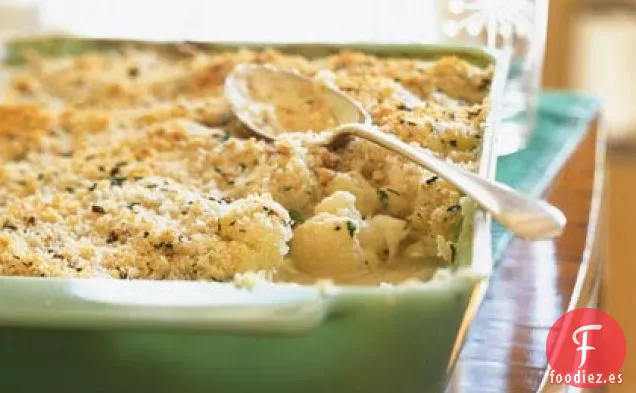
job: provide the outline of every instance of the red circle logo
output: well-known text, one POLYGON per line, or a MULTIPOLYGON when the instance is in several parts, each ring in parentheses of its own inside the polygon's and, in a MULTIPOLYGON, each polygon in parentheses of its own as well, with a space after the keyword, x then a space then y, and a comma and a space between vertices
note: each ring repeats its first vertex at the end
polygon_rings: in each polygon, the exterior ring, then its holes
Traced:
POLYGON ((580 388, 590 388, 609 383, 622 383, 622 374, 619 373, 626 355, 626 342, 624 334, 618 323, 608 314, 600 310, 589 308, 583 308, 570 311, 559 318, 549 331, 546 346, 546 354, 551 368, 550 381, 554 383, 563 383, 580 388))

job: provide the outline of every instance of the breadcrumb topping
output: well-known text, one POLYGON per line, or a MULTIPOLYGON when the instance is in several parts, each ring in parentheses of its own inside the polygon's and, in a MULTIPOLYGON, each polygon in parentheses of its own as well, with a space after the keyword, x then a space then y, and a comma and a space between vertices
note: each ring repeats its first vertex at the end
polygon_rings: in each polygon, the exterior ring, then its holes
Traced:
POLYGON ((493 70, 481 69, 452 56, 433 62, 399 58, 386 59, 347 50, 321 59, 309 59, 272 50, 213 53, 202 52, 176 58, 149 50, 119 50, 62 58, 33 58, 14 72, 0 104, 0 274, 51 277, 109 277, 123 279, 175 279, 229 281, 248 272, 267 271, 276 279, 301 282, 326 278, 341 282, 390 282, 413 277, 429 277, 435 268, 452 262, 458 228, 462 219, 462 193, 437 176, 365 140, 355 140, 336 152, 325 148, 314 133, 285 133, 275 142, 254 139, 232 114, 222 92, 223 80, 238 63, 265 63, 325 80, 360 102, 370 113, 375 124, 383 131, 470 170, 476 170, 488 107, 486 98, 493 70), (412 105, 413 95, 423 102, 412 105))

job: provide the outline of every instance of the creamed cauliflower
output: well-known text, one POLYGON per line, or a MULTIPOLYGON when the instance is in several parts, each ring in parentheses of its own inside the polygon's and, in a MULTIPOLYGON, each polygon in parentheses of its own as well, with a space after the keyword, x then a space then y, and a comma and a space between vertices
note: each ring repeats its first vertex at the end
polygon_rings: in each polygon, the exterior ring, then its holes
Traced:
POLYGON ((365 106, 380 129, 470 170, 476 169, 487 110, 486 96, 493 70, 478 68, 451 56, 432 62, 398 58, 384 59, 348 50, 316 60, 269 50, 214 53, 198 52, 176 57, 148 49, 125 49, 55 59, 35 57, 12 73, 12 82, 1 95, 0 108, 0 275, 55 277, 109 277, 125 279, 175 279, 228 281, 245 272, 267 271, 274 279, 307 282, 326 277, 339 282, 375 283, 429 277, 434 268, 451 262, 463 212, 462 193, 435 175, 365 140, 355 140, 336 152, 320 145, 314 132, 282 134, 276 143, 252 138, 230 111, 222 90, 224 78, 237 64, 249 62, 296 70, 308 76, 325 78, 365 106), (425 102, 414 108, 405 104, 405 94, 415 94, 425 102))

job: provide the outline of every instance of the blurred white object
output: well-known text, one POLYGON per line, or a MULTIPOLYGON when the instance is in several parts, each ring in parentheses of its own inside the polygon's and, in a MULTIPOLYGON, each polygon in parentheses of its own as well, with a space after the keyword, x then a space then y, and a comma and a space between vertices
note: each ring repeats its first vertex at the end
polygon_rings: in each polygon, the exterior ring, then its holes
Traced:
POLYGON ((162 40, 254 41, 273 42, 328 41, 360 41, 415 42, 432 41, 435 33, 434 20, 434 2, 427 0, 331 0, 311 1, 285 0, 54 0, 41 0, 42 24, 62 29, 72 34, 108 38, 128 38, 162 40))
POLYGON ((604 122, 610 133, 610 137, 617 138, 633 137, 636 132, 636 112, 633 107, 636 100, 636 77, 633 69, 636 62, 636 3, 630 6, 626 4, 620 5, 598 2, 591 2, 596 6, 582 9, 574 25, 572 60, 569 65, 571 81, 574 88, 599 95, 603 100, 604 122))
POLYGON ((21 35, 28 34, 33 34, 38 31, 39 21, 38 2, 29 0, 0 0, 0 40, 2 40, 21 35))
POLYGON ((448 12, 461 17, 457 19, 445 20, 443 24, 443 33, 450 37, 456 37, 462 30, 474 37, 486 32, 487 36, 487 46, 496 48, 498 36, 507 41, 502 46, 512 45, 515 36, 526 39, 530 36, 534 20, 535 3, 531 0, 449 0, 448 5, 448 12))
POLYGON ((498 136, 498 154, 503 155, 513 153, 525 147, 531 137, 535 121, 537 100, 539 92, 547 32, 548 0, 437 0, 437 16, 438 36, 441 41, 474 45, 481 45, 502 50, 511 56, 510 70, 504 97, 503 114, 504 120, 501 131, 498 136))

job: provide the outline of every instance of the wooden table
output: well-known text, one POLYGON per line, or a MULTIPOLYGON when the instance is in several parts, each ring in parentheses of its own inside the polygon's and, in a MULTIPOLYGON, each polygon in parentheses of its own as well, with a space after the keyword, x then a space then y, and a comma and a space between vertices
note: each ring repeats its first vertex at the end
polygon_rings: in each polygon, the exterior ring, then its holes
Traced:
POLYGON ((636 391, 636 359, 633 355, 636 351, 636 342, 633 338, 636 334, 636 318, 635 309, 636 289, 633 283, 633 279, 636 274, 636 266, 633 255, 634 241, 633 223, 636 222, 636 210, 634 206, 634 199, 636 195, 636 183, 634 179, 636 172, 636 135, 632 129, 625 132, 616 134, 609 133, 607 165, 608 169, 608 194, 606 199, 608 207, 607 223, 608 232, 612 235, 607 238, 608 259, 604 266, 603 280, 600 301, 602 308, 618 321, 627 339, 627 356, 621 370, 625 377, 622 385, 608 386, 603 393, 632 393, 636 391))
POLYGON ((453 393, 528 393, 537 391, 547 363, 545 351, 545 344, 548 332, 553 323, 567 310, 581 266, 587 267, 598 252, 594 246, 598 227, 602 222, 597 221, 603 185, 605 137, 597 119, 590 126, 586 136, 557 179, 548 194, 548 199, 562 210, 568 218, 568 224, 562 236, 555 241, 526 242, 515 238, 509 245, 494 274, 483 304, 473 325, 449 390, 453 393))

